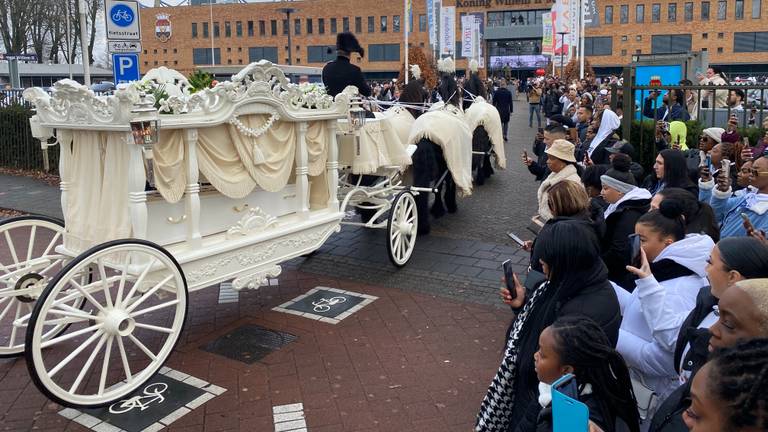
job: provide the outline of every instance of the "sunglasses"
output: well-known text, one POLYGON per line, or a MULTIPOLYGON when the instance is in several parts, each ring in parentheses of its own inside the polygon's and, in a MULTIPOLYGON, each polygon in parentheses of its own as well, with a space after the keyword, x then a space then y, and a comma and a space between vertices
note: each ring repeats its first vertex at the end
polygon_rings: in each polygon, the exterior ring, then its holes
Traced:
POLYGON ((752 169, 750 170, 750 174, 753 178, 754 177, 768 176, 768 171, 759 171, 756 169, 752 169))

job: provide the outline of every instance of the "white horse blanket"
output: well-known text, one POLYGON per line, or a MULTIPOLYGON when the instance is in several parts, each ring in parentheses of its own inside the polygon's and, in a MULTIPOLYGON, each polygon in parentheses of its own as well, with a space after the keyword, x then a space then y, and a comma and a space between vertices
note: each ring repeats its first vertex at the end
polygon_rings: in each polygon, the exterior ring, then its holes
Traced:
POLYGON ((395 132, 400 139, 403 148, 407 147, 407 141, 411 131, 412 126, 415 121, 415 119, 411 113, 405 108, 401 106, 394 106, 383 112, 375 112, 374 114, 378 120, 378 118, 383 118, 388 119, 395 132))
POLYGON ((441 147, 449 170, 462 195, 466 196, 472 193, 472 134, 465 120, 463 111, 452 105, 444 105, 437 109, 433 109, 423 114, 413 123, 407 144, 416 144, 423 138, 428 139, 441 147))
MULTIPOLYGON (((402 141, 396 127, 396 122, 393 118, 384 117, 372 119, 366 119, 366 123, 360 131, 360 140, 358 146, 353 135, 339 135, 339 160, 342 165, 351 166, 353 174, 375 174, 380 167, 389 166, 406 166, 411 165, 411 159, 406 150, 406 146, 402 141)), ((347 130, 349 126, 346 120, 339 120, 339 126, 340 130, 347 130)))
POLYGON ((465 119, 470 130, 474 132, 477 127, 483 126, 488 134, 494 150, 499 168, 506 169, 506 161, 501 121, 499 114, 496 108, 481 97, 477 97, 469 108, 465 112, 465 119))

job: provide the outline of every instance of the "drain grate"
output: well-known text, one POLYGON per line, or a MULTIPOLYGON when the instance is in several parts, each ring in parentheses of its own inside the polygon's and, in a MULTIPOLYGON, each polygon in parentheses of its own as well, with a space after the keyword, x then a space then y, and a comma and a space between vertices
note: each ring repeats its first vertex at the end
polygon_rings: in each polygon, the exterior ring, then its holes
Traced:
POLYGON ((296 340, 298 338, 291 334, 277 331, 254 325, 244 325, 202 347, 203 350, 245 363, 250 364, 254 363, 262 359, 271 353, 296 340))

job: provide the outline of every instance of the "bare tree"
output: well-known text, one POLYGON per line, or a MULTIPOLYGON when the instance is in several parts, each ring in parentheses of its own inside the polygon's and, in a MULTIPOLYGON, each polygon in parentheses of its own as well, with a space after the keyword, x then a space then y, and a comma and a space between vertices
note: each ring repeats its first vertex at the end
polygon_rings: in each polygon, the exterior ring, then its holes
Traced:
POLYGON ((30 3, 32 3, 32 10, 28 33, 30 43, 32 48, 37 55, 38 63, 43 63, 47 56, 46 51, 53 51, 51 44, 53 39, 54 23, 58 20, 56 15, 57 11, 57 0, 38 0, 30 3))
POLYGON ((0 35, 7 52, 19 53, 26 52, 28 45, 27 34, 32 17, 35 1, 25 0, 0 0, 0 35))

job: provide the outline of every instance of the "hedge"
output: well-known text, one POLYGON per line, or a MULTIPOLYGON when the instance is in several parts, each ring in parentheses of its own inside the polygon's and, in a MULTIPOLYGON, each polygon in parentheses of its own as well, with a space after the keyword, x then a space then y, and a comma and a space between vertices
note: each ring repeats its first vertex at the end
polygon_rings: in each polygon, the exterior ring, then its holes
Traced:
MULTIPOLYGON (((16 104, 12 104, 8 106, 0 108, 0 146, 0 167, 27 170, 44 170, 43 155, 39 141, 32 136, 29 121, 33 113, 32 109, 16 104)), ((48 150, 51 171, 55 172, 58 167, 59 150, 56 146, 48 150)))

